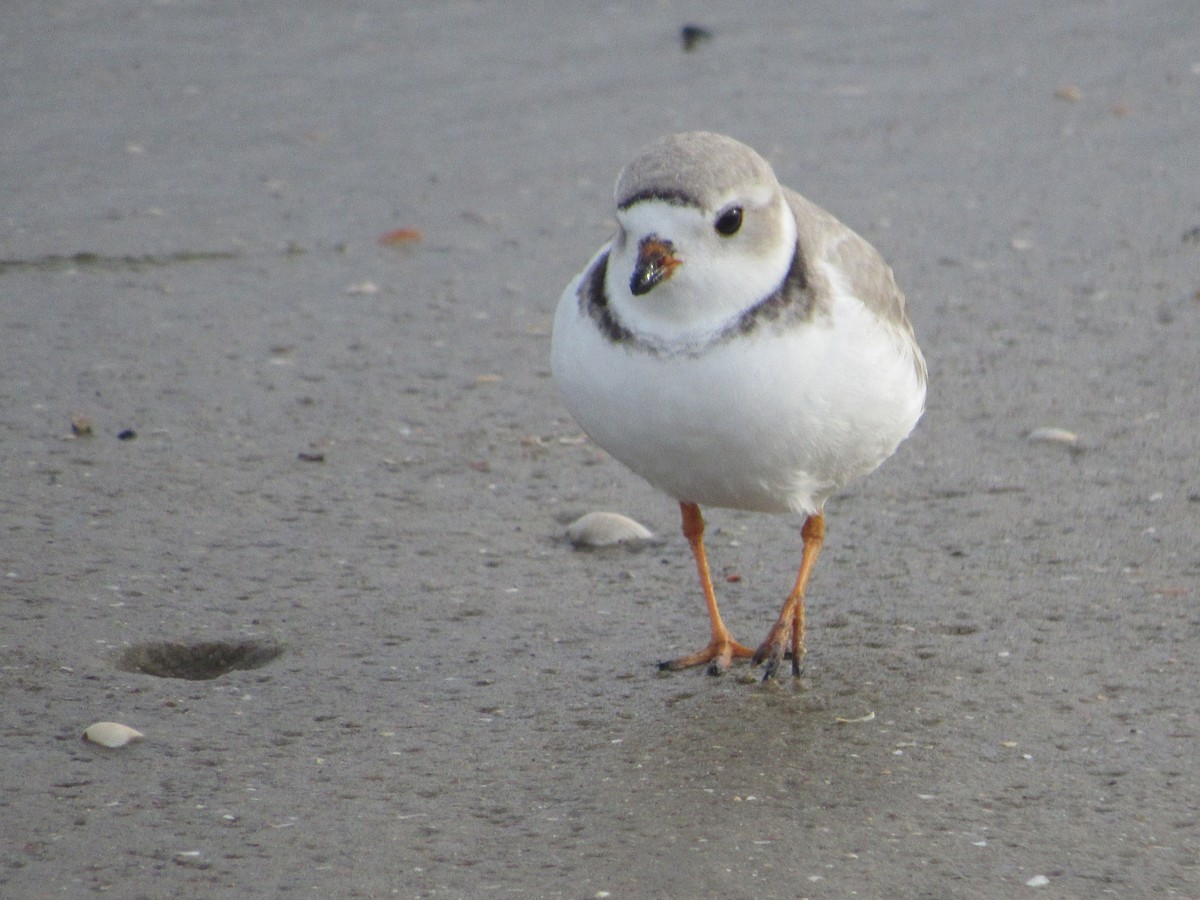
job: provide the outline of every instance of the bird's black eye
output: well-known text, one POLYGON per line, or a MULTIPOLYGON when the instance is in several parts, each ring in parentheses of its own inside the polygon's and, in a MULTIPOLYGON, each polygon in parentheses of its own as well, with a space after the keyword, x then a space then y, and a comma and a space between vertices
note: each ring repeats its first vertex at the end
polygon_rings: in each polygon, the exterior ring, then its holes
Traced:
POLYGON ((721 213, 714 225, 717 232, 724 236, 731 236, 739 230, 742 224, 743 218, 743 209, 738 206, 734 206, 721 213))

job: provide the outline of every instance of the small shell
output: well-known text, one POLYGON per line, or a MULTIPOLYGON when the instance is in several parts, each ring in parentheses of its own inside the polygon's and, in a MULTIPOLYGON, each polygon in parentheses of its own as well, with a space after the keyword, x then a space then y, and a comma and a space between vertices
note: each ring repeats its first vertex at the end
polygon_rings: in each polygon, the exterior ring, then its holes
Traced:
POLYGON ((423 234, 419 229, 413 228, 397 228, 397 229, 384 233, 377 238, 377 243, 381 246, 392 246, 401 244, 418 242, 423 239, 423 234))
POLYGON ((644 526, 632 519, 620 514, 609 512, 593 512, 584 515, 569 525, 566 532, 568 540, 576 547, 602 547, 622 543, 650 539, 654 534, 644 526))
POLYGON ((1038 442, 1074 444, 1078 442, 1078 436, 1074 433, 1065 429, 1056 427, 1040 427, 1029 433, 1028 438, 1029 442, 1038 442))
POLYGON ((110 748, 119 748, 143 738, 143 733, 120 723, 105 721, 95 723, 88 727, 83 734, 84 740, 110 748))
POLYGON ((846 724, 863 723, 873 721, 876 717, 874 710, 869 710, 866 714, 856 717, 835 717, 835 721, 840 724, 846 724))
POLYGON ((349 296, 368 296, 378 294, 380 290, 379 286, 375 282, 367 280, 362 282, 348 285, 343 289, 343 293, 349 296))

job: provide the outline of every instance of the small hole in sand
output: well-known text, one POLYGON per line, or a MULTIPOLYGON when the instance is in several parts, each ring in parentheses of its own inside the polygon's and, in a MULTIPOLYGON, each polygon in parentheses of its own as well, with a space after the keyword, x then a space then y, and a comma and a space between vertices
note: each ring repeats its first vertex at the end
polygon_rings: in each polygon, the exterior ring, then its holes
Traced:
POLYGON ((266 641, 246 640, 242 641, 216 641, 189 643, 177 642, 152 642, 135 645, 124 651, 118 661, 118 667, 124 671, 141 673, 157 677, 193 680, 210 680, 236 670, 256 669, 266 665, 283 653, 282 645, 266 641))

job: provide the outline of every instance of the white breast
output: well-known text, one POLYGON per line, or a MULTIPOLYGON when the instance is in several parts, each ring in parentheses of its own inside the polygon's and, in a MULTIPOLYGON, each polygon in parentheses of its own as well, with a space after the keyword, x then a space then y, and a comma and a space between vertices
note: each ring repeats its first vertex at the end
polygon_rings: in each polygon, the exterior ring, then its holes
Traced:
POLYGON ((877 467, 913 429, 923 409, 924 387, 916 373, 911 350, 903 335, 874 318, 855 297, 835 295, 826 315, 786 326, 763 325, 749 334, 732 337, 697 354, 656 354, 611 341, 579 306, 576 281, 561 298, 554 322, 552 361, 553 377, 571 414, 598 445, 668 495, 700 504, 770 512, 816 512, 834 490, 877 467))

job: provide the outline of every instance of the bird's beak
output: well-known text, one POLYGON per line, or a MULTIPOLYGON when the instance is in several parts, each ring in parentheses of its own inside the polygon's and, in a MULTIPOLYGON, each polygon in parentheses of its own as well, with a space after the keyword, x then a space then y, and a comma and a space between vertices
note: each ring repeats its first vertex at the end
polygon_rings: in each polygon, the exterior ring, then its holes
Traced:
POLYGON ((671 242, 652 234, 642 239, 639 244, 638 257, 630 282, 630 290, 633 295, 638 296, 645 294, 662 282, 670 278, 674 270, 683 261, 674 255, 674 247, 671 242))

